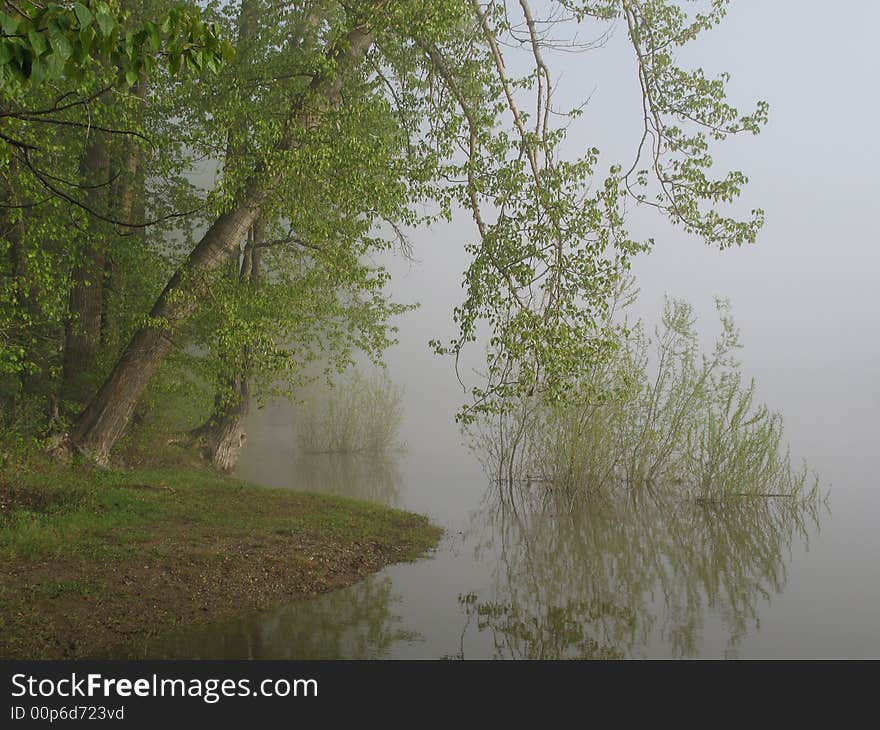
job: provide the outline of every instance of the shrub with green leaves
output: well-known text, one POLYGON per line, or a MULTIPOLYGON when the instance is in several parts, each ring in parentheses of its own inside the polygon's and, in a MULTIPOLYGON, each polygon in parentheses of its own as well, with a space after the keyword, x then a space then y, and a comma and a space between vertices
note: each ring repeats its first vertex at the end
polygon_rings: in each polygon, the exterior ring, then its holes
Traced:
POLYGON ((810 478, 806 466, 794 468, 783 440, 782 416, 755 400, 755 383, 744 379, 734 354, 741 344, 727 301, 715 300, 722 329, 711 352, 702 354, 692 306, 683 300, 667 299, 660 325, 651 338, 641 320, 633 326, 620 326, 616 350, 610 358, 586 370, 582 378, 570 383, 570 399, 563 403, 537 395, 519 400, 516 406, 481 422, 476 440, 495 476, 503 481, 539 484, 548 490, 572 496, 623 487, 633 489, 674 487, 683 494, 704 499, 720 499, 755 496, 817 496, 818 481, 810 478))

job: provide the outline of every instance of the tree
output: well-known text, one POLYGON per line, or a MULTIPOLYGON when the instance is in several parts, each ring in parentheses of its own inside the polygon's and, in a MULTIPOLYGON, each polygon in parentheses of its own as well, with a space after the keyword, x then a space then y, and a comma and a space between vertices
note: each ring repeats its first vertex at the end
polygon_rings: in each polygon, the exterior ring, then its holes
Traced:
MULTIPOLYGON (((204 422, 186 435, 185 441, 198 443, 207 461, 224 470, 232 470, 245 439, 244 419, 255 391, 261 395, 280 390, 289 394, 306 379, 305 370, 320 357, 328 369, 340 370, 347 365, 356 346, 375 360, 389 343, 388 317, 405 309, 388 303, 381 292, 386 276, 357 259, 372 244, 360 242, 368 230, 359 219, 370 216, 371 198, 366 198, 356 210, 345 206, 314 204, 310 216, 298 215, 294 232, 293 221, 274 218, 269 211, 256 220, 242 246, 240 255, 212 285, 213 307, 199 312, 186 340, 205 356, 187 366, 204 374, 214 390, 213 409, 204 422)), ((280 62, 266 49, 287 47, 285 66, 302 57, 301 41, 290 42, 284 33, 279 34, 271 11, 259 0, 244 0, 236 15, 223 19, 235 28, 237 55, 220 84, 212 88, 209 100, 191 96, 189 102, 227 120, 223 173, 229 174, 255 151, 251 138, 255 125, 272 117, 273 99, 265 99, 254 79, 271 77, 280 62)))
MULTIPOLYGON (((103 462, 125 429, 145 387, 199 307, 218 286, 217 272, 240 257, 242 243, 258 219, 288 220, 299 241, 321 246, 326 233, 308 207, 351 217, 361 229, 351 245, 362 245, 380 221, 413 226, 462 208, 469 210, 477 229, 462 305, 454 312, 461 334, 450 343, 435 342, 436 351, 458 355, 486 323, 489 333, 489 382, 474 392, 475 402, 463 417, 504 397, 539 388, 551 397, 564 397, 566 379, 609 350, 611 338, 602 328, 604 306, 631 256, 651 243, 634 240, 626 228, 625 201, 649 205, 686 230, 720 247, 754 241, 763 219, 758 209, 745 221, 725 213, 723 206, 738 197, 747 179, 741 172, 713 178, 710 146, 735 133, 757 132, 766 118, 766 104, 743 116, 725 100, 725 75, 715 79, 677 65, 674 52, 722 20, 728 2, 715 0, 693 14, 672 0, 555 0, 538 15, 527 2, 361 0, 353 2, 266 4, 271 22, 263 26, 262 66, 242 104, 258 103, 271 110, 243 126, 246 153, 224 162, 221 181, 207 201, 212 216, 206 230, 169 281, 102 386, 76 420, 70 435, 75 447, 103 462), (596 147, 575 158, 563 154, 566 123, 582 110, 564 111, 553 107, 554 80, 548 61, 554 46, 588 27, 596 35, 615 22, 626 28, 643 100, 643 133, 634 160, 599 171, 596 147), (417 213, 417 204, 432 203, 431 214, 417 213), (529 59, 527 71, 515 75, 525 56, 529 59)), ((200 107, 180 114, 206 146, 217 148, 217 128, 231 129, 236 106, 200 107)))
POLYGON ((216 70, 233 56, 233 47, 219 37, 216 27, 202 22, 197 7, 151 8, 149 2, 108 3, 99 0, 70 3, 4 2, 0 7, 0 163, 2 186, 0 253, 7 253, 0 283, 0 377, 19 376, 31 389, 62 372, 61 396, 81 400, 91 395, 90 378, 101 344, 119 324, 118 308, 111 313, 105 305, 105 281, 118 277, 121 267, 114 267, 116 238, 144 226, 134 219, 134 181, 144 145, 151 143, 143 133, 143 99, 147 77, 176 74, 181 68, 216 70), (61 361, 54 343, 59 325, 65 330, 61 361))

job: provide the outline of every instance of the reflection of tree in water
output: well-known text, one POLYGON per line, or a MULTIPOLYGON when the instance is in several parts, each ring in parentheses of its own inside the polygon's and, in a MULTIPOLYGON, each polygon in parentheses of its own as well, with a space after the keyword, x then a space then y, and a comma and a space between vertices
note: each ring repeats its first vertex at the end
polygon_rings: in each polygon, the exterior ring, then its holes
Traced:
POLYGON ((402 481, 396 456, 393 452, 384 454, 298 454, 294 466, 298 483, 305 489, 368 501, 389 506, 399 506, 402 481))
POLYGON ((640 656, 655 637, 670 647, 674 657, 697 656, 704 622, 711 613, 719 617, 727 638, 727 655, 734 655, 741 640, 758 622, 759 604, 782 592, 787 582, 787 563, 795 542, 804 541, 818 528, 819 502, 794 498, 717 500, 683 497, 675 489, 646 491, 614 490, 577 501, 555 499, 543 484, 514 479, 492 485, 472 524, 479 554, 493 557, 497 565, 494 584, 486 600, 470 593, 460 599, 466 618, 465 634, 473 629, 492 632, 497 657, 536 658, 640 656))
POLYGON ((402 628, 402 619, 392 613, 393 604, 400 599, 392 593, 391 578, 374 576, 350 587, 329 593, 320 598, 289 605, 273 611, 244 618, 230 624, 226 623, 173 635, 138 649, 126 648, 113 658, 277 659, 342 658, 379 658, 387 656, 396 643, 418 641, 420 636, 402 628))

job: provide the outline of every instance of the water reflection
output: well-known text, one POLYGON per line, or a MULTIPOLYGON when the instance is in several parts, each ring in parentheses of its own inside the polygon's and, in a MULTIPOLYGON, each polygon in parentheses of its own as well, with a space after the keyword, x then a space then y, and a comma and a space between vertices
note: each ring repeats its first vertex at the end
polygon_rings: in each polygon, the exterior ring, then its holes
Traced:
POLYGON ((681 658, 699 656, 707 625, 725 637, 724 656, 735 657, 742 639, 759 626, 759 608, 784 590, 793 546, 808 544, 826 507, 815 499, 751 498, 728 500, 685 498, 673 489, 646 491, 614 490, 573 502, 554 498, 544 484, 514 479, 493 483, 471 522, 469 537, 475 541, 477 558, 495 565, 492 583, 486 588, 460 596, 459 603, 465 617, 459 656, 465 658, 474 633, 491 635, 495 658, 585 658, 636 657, 659 653, 681 658))
POLYGON ((396 453, 383 454, 316 454, 300 453, 295 458, 292 471, 296 476, 296 480, 304 489, 362 500, 395 507, 401 504, 402 480, 396 453))
POLYGON ((337 453, 305 453, 299 446, 304 419, 302 410, 285 401, 276 401, 252 413, 247 424, 249 439, 236 469, 236 475, 248 481, 274 488, 311 491, 363 500, 390 506, 401 506, 402 480, 400 464, 406 453, 403 449, 390 449, 379 452, 337 453))
POLYGON ((827 507, 811 496, 778 498, 746 497, 721 498, 654 483, 637 490, 606 481, 604 488, 581 492, 556 489, 550 480, 523 477, 534 470, 520 470, 504 449, 517 440, 484 432, 483 477, 478 466, 460 483, 444 478, 431 482, 423 477, 430 470, 424 457, 393 453, 378 459, 364 455, 298 454, 278 450, 278 443, 292 444, 288 423, 264 430, 269 437, 254 441, 264 450, 251 453, 247 477, 275 485, 322 492, 412 508, 412 491, 428 482, 465 513, 468 505, 478 505, 465 524, 447 525, 451 539, 428 561, 394 567, 350 588, 260 614, 163 637, 115 653, 116 658, 378 658, 389 657, 518 658, 736 657, 748 638, 756 634, 769 605, 786 589, 792 557, 813 541, 827 507))
POLYGON ((345 658, 362 659, 387 657, 399 642, 411 643, 420 639, 419 634, 404 629, 401 618, 393 612, 400 599, 394 594, 389 577, 373 576, 351 587, 330 593, 316 599, 285 606, 269 612, 252 615, 234 621, 197 628, 148 641, 138 646, 119 648, 109 658, 154 659, 171 658, 214 659, 330 659, 345 658))

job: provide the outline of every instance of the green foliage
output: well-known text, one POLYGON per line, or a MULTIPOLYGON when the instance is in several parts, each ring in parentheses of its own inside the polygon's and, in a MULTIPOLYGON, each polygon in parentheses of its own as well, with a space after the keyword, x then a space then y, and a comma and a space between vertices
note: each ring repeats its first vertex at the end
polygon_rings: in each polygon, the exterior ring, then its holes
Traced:
MULTIPOLYGON (((189 68, 217 69, 224 47, 215 27, 201 21, 196 7, 146 1, 119 6, 90 1, 83 3, 4 5, 2 46, 19 48, 0 69, 0 93, 5 101, 0 123, 0 388, 14 399, 28 393, 44 396, 57 392, 62 366, 65 329, 77 326, 77 314, 69 309, 77 267, 98 248, 105 263, 101 342, 82 379, 95 388, 171 273, 164 239, 171 231, 170 221, 193 197, 181 181, 186 166, 180 162, 174 140, 162 137, 162 111, 147 103, 146 78, 157 91, 174 82, 167 65, 156 64, 180 54, 189 68), (48 71, 41 79, 30 75, 41 65, 48 71), (59 48, 66 62, 59 67, 59 48)), ((76 411, 79 403, 65 403, 65 407, 76 411)))
POLYGON ((16 87, 32 89, 59 81, 82 82, 91 61, 97 58, 114 69, 121 83, 131 85, 153 72, 161 59, 171 72, 176 73, 184 66, 193 70, 209 69, 215 71, 235 54, 232 45, 220 38, 216 27, 201 21, 198 7, 189 4, 173 7, 154 21, 147 21, 136 28, 128 28, 127 15, 118 2, 99 0, 43 4, 26 0, 21 3, 4 2, 0 15, 0 86, 6 94, 16 96, 16 87))
POLYGON ((627 227, 627 202, 652 205, 676 224, 720 247, 752 242, 761 223, 760 211, 742 221, 728 210, 746 184, 744 174, 712 175, 711 148, 733 134, 758 131, 766 119, 766 104, 741 114, 725 99, 726 78, 678 66, 675 52, 720 22, 727 2, 715 2, 702 14, 670 0, 551 3, 549 26, 527 4, 466 0, 321 3, 263 0, 179 6, 162 0, 134 0, 123 5, 87 0, 76 3, 3 5, 0 65, 6 109, 0 119, 0 389, 57 393, 65 337, 81 320, 70 304, 83 265, 104 258, 102 326, 87 384, 98 387, 138 327, 158 328, 175 343, 168 378, 184 388, 190 371, 217 391, 221 403, 235 378, 252 378, 260 395, 300 388, 307 366, 320 360, 341 371, 361 349, 374 361, 394 338, 392 318, 406 309, 386 299, 387 273, 370 262, 371 254, 407 242, 402 231, 468 211, 475 222, 462 304, 454 311, 459 336, 434 348, 455 356, 487 332, 489 348, 488 380, 473 390, 474 402, 460 414, 464 420, 533 391, 551 402, 569 397, 568 386, 614 352, 615 333, 607 327, 607 302, 634 255, 650 247, 651 240, 636 240, 627 227), (569 155, 565 128, 582 113, 552 106, 554 48, 582 34, 600 37, 615 23, 626 26, 645 106, 644 133, 632 160, 605 160, 596 146, 569 155), (203 231, 249 199, 267 233, 259 276, 242 277, 246 241, 206 281, 179 273, 203 231), (153 314, 151 304, 171 280, 168 301, 192 304, 199 314, 188 322, 171 322, 153 314), (364 43, 365 57, 350 54, 352 41, 364 43))
POLYGON ((594 366, 570 385, 570 398, 555 402, 538 395, 522 400, 516 408, 492 418, 480 441, 493 457, 499 479, 533 481, 543 488, 572 498, 622 489, 635 490, 670 488, 689 498, 725 500, 748 497, 787 497, 813 499, 818 496, 818 479, 810 480, 806 467, 795 469, 783 442, 782 417, 755 401, 755 382, 744 382, 734 354, 740 342, 726 302, 717 301, 722 330, 711 353, 701 355, 691 306, 680 300, 667 300, 660 326, 651 340, 640 322, 622 329, 614 356, 594 366))
POLYGON ((725 100, 726 74, 709 81, 701 70, 687 71, 676 63, 675 52, 721 21, 727 2, 713 2, 709 13, 688 13, 683 4, 665 0, 621 0, 617 2, 557 2, 539 18, 526 4, 468 3, 477 24, 445 35, 418 38, 433 62, 430 86, 444 91, 426 96, 424 117, 431 119, 429 144, 440 151, 465 150, 466 156, 443 155, 438 164, 444 178, 458 182, 445 188, 443 200, 454 201, 472 213, 480 237, 467 248, 474 258, 464 276, 465 301, 454 313, 461 333, 449 343, 433 341, 436 351, 456 355, 488 329, 488 384, 473 388, 474 403, 459 414, 463 422, 491 408, 497 397, 514 398, 538 388, 552 398, 564 398, 569 380, 614 349, 612 333, 603 330, 606 304, 634 254, 651 247, 652 240, 635 241, 626 224, 626 201, 652 206, 675 223, 719 248, 753 242, 764 218, 758 209, 742 221, 722 208, 739 197, 747 178, 738 171, 713 180, 710 145, 740 132, 756 133, 766 120, 767 106, 761 101, 752 113, 742 115, 725 100), (589 147, 577 157, 565 153, 566 126, 583 113, 579 106, 567 112, 551 105, 553 48, 578 46, 578 37, 602 38, 610 23, 624 23, 637 66, 644 108, 644 130, 633 161, 614 161, 602 170, 599 148, 589 147), (540 22, 551 14, 555 20, 545 30, 540 22), (525 67, 517 77, 508 69, 525 67), (518 33, 529 31, 523 45, 518 33))
POLYGON ((300 447, 307 453, 366 453, 381 454, 396 447, 402 417, 402 389, 396 386, 382 373, 368 379, 356 372, 347 378, 336 383, 330 390, 313 392, 301 408, 298 435, 300 447))
MULTIPOLYGON (((262 274, 253 281, 242 283, 236 266, 221 272, 211 288, 212 306, 204 308, 183 333, 191 347, 172 355, 181 367, 210 382, 220 399, 236 399, 229 387, 235 378, 245 373, 260 402, 273 395, 292 397, 322 370, 327 378, 351 366, 358 351, 378 364, 385 349, 395 342, 396 327, 391 324, 392 318, 412 308, 389 301, 384 289, 389 277, 386 271, 363 261, 363 249, 337 233, 338 238, 321 237, 323 248, 317 252, 292 242, 267 248, 259 255, 262 274)), ((278 231, 276 240, 285 240, 283 231, 278 231)))
POLYGON ((44 425, 46 421, 45 404, 42 399, 33 395, 16 393, 12 394, 0 394, 0 469, 14 469, 17 465, 25 462, 40 451, 40 440, 44 435, 44 425))

